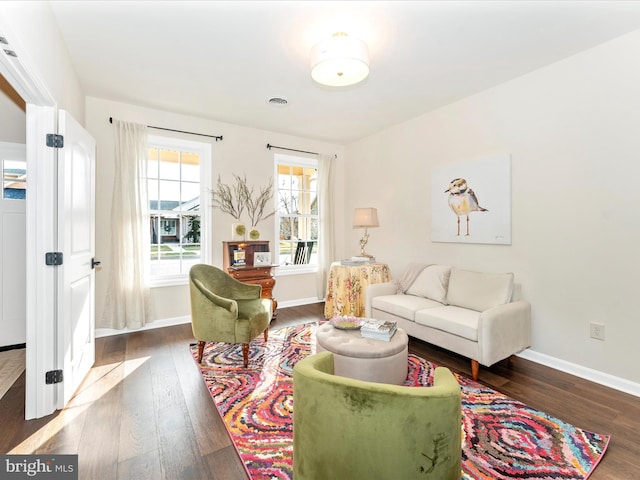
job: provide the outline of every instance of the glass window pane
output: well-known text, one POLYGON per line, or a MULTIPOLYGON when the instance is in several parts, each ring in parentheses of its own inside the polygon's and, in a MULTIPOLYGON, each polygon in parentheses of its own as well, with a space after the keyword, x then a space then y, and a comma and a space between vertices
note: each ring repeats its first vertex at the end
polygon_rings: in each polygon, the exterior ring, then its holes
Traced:
POLYGON ((279 250, 278 254, 279 258, 279 265, 289 265, 293 264, 293 258, 292 260, 294 250, 293 243, 289 240, 284 241, 279 241, 279 250))
POLYGON ((183 152, 182 156, 182 160, 181 169, 182 169, 181 176, 182 181, 200 182, 200 158, 198 154, 192 153, 183 152))
POLYGON ((278 204, 277 213, 281 215, 288 215, 293 213, 292 206, 292 202, 291 193, 288 191, 281 191, 277 194, 279 199, 278 204))
POLYGON ((181 192, 182 208, 184 210, 190 210, 194 208, 198 208, 200 203, 200 187, 199 183, 192 183, 182 182, 182 194, 181 192))
POLYGON ((300 206, 300 192, 298 191, 293 191, 290 193, 291 197, 290 202, 291 202, 289 206, 292 214, 297 214, 301 213, 300 206))
POLYGON ((298 217, 292 217, 291 220, 291 238, 292 240, 296 240, 300 239, 299 230, 299 226, 300 218, 298 217))
POLYGON ((159 181, 152 179, 147 179, 147 189, 149 201, 149 207, 151 211, 158 210, 159 204, 158 199, 159 201, 159 181))
POLYGON ((302 188, 302 183, 300 175, 295 172, 294 173, 291 178, 291 188, 294 189, 298 190, 298 189, 302 188))
POLYGON ((305 217, 300 217, 298 223, 299 227, 298 228, 298 238, 302 240, 312 240, 311 218, 305 217))
POLYGON ((162 149, 160 153, 159 178, 164 179, 171 179, 180 180, 180 153, 176 151, 162 149))
POLYGON ((184 226, 183 231, 184 233, 182 243, 187 244, 198 245, 199 248, 201 233, 201 222, 200 215, 188 215, 183 217, 183 222, 184 226))
POLYGON ((179 206, 180 194, 180 182, 178 181, 161 180, 159 187, 159 199, 161 200, 159 203, 158 209, 163 210, 173 210, 179 206))
POLYGON ((307 191, 300 191, 302 192, 297 192, 299 200, 299 213, 304 214, 311 214, 312 204, 311 206, 312 198, 311 193, 307 191))
POLYGON ((278 165, 278 172, 277 185, 279 189, 290 189, 291 185, 291 181, 290 177, 291 173, 291 167, 287 165, 278 165))
POLYGON ((280 227, 279 240, 290 240, 292 233, 292 217, 280 217, 280 227))

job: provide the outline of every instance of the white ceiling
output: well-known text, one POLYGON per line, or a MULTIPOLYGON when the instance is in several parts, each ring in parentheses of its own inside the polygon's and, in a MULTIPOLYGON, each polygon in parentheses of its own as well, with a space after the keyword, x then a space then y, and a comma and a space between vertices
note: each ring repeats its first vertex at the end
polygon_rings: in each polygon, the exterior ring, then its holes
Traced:
POLYGON ((347 143, 524 74, 631 31, 640 28, 640 1, 433 1, 393 2, 148 1, 55 1, 51 3, 83 89, 87 95, 305 137, 347 143), (366 81, 353 87, 332 88, 315 85, 309 74, 309 52, 314 44, 337 31, 344 31, 365 41, 369 45, 371 74, 366 81), (286 107, 271 106, 266 101, 275 95, 289 100, 286 107))

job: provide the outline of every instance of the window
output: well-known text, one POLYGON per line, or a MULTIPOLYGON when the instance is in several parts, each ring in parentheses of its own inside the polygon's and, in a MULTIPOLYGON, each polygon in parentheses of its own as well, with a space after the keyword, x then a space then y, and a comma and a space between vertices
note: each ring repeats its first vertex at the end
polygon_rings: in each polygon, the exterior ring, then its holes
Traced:
POLYGON ((276 189, 278 202, 276 216, 279 235, 279 243, 277 263, 282 267, 290 271, 298 270, 303 271, 309 271, 309 266, 313 266, 314 271, 317 265, 318 239, 318 228, 319 224, 317 194, 317 160, 286 155, 276 154, 275 158, 277 171, 276 179, 277 185, 276 189))
POLYGON ((184 282, 191 265, 208 261, 208 239, 206 234, 210 210, 208 202, 200 202, 210 189, 211 145, 203 143, 190 142, 168 138, 149 136, 147 175, 146 181, 149 201, 150 265, 150 283, 157 286, 184 282))

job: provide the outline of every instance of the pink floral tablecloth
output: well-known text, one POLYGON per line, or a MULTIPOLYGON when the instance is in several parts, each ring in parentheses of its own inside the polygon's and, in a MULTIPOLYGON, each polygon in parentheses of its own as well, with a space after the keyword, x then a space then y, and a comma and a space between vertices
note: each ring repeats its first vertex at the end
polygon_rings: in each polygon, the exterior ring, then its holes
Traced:
POLYGON ((341 315, 351 315, 364 318, 365 312, 364 299, 366 287, 371 284, 389 282, 391 278, 388 265, 383 263, 374 263, 354 266, 342 265, 337 262, 332 264, 328 280, 325 307, 325 317, 330 318, 341 315))

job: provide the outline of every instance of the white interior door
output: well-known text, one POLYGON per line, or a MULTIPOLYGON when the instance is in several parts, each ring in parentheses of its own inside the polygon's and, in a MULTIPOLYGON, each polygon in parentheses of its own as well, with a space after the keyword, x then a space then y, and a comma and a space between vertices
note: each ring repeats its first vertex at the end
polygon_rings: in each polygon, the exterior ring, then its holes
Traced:
POLYGON ((60 110, 59 115, 58 131, 64 140, 64 146, 58 150, 58 247, 63 255, 63 263, 58 268, 58 319, 56 356, 63 371, 63 380, 57 393, 57 408, 63 408, 67 403, 89 371, 95 360, 95 271, 93 262, 95 254, 95 141, 67 112, 60 110))

